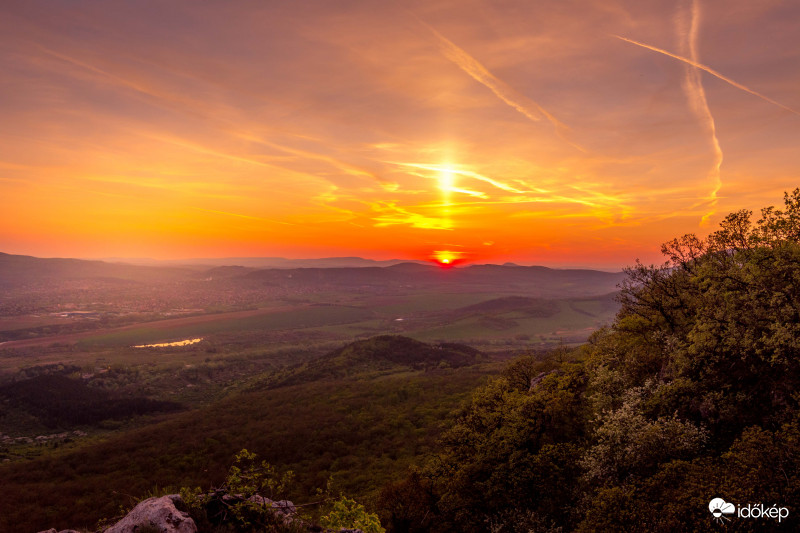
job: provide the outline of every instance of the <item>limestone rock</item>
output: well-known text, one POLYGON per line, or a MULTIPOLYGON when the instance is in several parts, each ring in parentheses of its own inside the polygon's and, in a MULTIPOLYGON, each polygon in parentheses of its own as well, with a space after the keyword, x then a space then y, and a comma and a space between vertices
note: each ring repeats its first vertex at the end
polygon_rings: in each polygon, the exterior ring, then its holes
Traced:
POLYGON ((267 508, 271 508, 275 513, 283 516, 284 517, 292 517, 297 511, 292 501, 284 500, 274 501, 259 495, 254 495, 247 499, 267 508))
POLYGON ((143 526, 153 526, 159 529, 161 533, 197 533, 197 526, 187 513, 178 510, 175 506, 175 502, 180 500, 180 496, 175 494, 166 496, 148 499, 141 502, 119 522, 104 531, 104 533, 135 533, 143 526))
POLYGON ((531 378, 530 383, 529 392, 533 390, 548 376, 552 374, 560 375, 563 374, 563 371, 559 369, 539 373, 536 377, 531 378))

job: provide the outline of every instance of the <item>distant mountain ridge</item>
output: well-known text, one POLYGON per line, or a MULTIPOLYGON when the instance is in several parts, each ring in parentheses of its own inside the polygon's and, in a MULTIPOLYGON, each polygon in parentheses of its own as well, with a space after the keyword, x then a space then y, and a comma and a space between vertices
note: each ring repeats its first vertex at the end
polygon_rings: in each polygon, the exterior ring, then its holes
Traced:
POLYGON ((152 266, 183 266, 222 267, 237 266, 255 268, 269 268, 286 269, 315 267, 320 268, 336 268, 383 267, 391 266, 403 263, 411 263, 424 264, 428 262, 403 259, 377 260, 355 257, 336 257, 297 259, 293 259, 278 257, 229 257, 227 258, 198 258, 167 260, 159 260, 143 258, 108 258, 103 260, 108 262, 152 266))
POLYGON ((89 260, 53 258, 48 259, 0 253, 0 286, 13 286, 44 281, 93 280, 109 283, 130 282, 144 283, 223 280, 241 285, 256 285, 290 288, 308 286, 353 289, 368 289, 372 291, 447 288, 468 285, 481 291, 512 290, 531 296, 551 298, 555 297, 596 296, 614 291, 625 276, 622 272, 609 272, 586 269, 556 269, 540 266, 521 266, 484 264, 445 269, 429 263, 398 261, 375 261, 358 258, 332 258, 313 260, 288 260, 284 265, 310 262, 319 266, 261 268, 245 265, 209 266, 147 266, 89 260), (334 266, 344 263, 360 266, 334 266))
POLYGON ((172 280, 184 278, 191 271, 186 269, 173 267, 153 267, 136 265, 108 263, 103 261, 66 258, 40 258, 31 256, 7 254, 0 252, 0 286, 6 284, 10 285, 48 279, 96 279, 105 278, 147 282, 157 279, 162 280, 172 280))
POLYGON ((252 271, 234 279, 249 283, 258 282, 266 285, 286 287, 308 285, 339 287, 347 287, 376 290, 402 290, 456 287, 466 285, 486 291, 516 289, 521 293, 550 298, 602 295, 617 290, 617 285, 626 277, 622 272, 612 273, 593 270, 575 269, 560 270, 537 266, 472 265, 460 268, 443 269, 434 265, 412 264, 400 264, 387 267, 339 268, 304 268, 287 270, 275 269, 264 269, 252 271))

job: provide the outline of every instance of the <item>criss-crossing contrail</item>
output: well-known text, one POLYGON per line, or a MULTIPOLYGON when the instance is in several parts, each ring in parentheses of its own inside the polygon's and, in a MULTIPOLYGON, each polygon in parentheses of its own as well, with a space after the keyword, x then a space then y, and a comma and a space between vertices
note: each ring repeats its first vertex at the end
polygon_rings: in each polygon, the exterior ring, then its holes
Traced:
POLYGON ((660 48, 656 47, 631 39, 617 35, 612 35, 621 40, 668 56, 704 71, 735 87, 792 113, 800 115, 800 112, 792 108, 774 100, 752 89, 725 76, 719 72, 703 64, 685 57, 675 54, 660 48))
MULTIPOLYGON (((717 136, 715 121, 708 104, 699 69, 693 65, 686 64, 684 86, 695 114, 704 124, 709 134, 711 144, 714 155, 713 163, 708 175, 711 182, 711 190, 707 198, 709 209, 701 218, 700 225, 708 224, 710 217, 714 215, 718 201, 718 193, 722 186, 721 175, 721 167, 723 160, 723 152, 717 136)), ((697 40, 701 15, 698 0, 692 0, 690 27, 685 39, 684 44, 688 49, 690 61, 694 64, 698 64, 697 40)), ((686 33, 681 31, 679 27, 679 33, 686 33)), ((679 24, 682 19, 678 18, 679 24)))

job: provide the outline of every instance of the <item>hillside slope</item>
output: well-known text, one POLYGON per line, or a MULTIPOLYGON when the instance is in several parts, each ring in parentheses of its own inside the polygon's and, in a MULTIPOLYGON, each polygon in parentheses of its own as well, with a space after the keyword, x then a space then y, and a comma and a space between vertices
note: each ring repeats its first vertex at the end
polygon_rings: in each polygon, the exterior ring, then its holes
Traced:
POLYGON ((331 375, 311 381, 239 393, 195 411, 174 414, 161 423, 122 433, 109 439, 25 462, 0 464, 5 496, 0 501, 0 531, 36 531, 49 528, 92 527, 98 518, 115 516, 120 505, 129 505, 129 495, 140 496, 156 486, 210 487, 223 480, 231 457, 245 447, 282 470, 291 469, 296 473, 295 483, 285 496, 296 502, 310 501, 317 488, 324 488, 332 475, 335 489, 373 503, 382 486, 432 450, 443 424, 477 386, 498 369, 494 364, 473 364, 456 368, 411 369, 412 365, 449 359, 456 362, 481 359, 479 353, 466 347, 442 348, 390 337, 348 345, 330 354, 326 360, 334 366, 345 360, 357 366, 343 380, 331 375), (389 363, 389 372, 374 373, 371 354, 382 353, 389 363))
POLYGON ((395 335, 383 335, 360 341, 356 341, 316 359, 296 365, 275 373, 268 381, 271 388, 309 382, 324 379, 339 379, 361 375, 368 372, 380 372, 404 370, 424 370, 432 368, 455 368, 472 365, 486 361, 486 356, 479 351, 468 346, 454 343, 429 344, 406 337, 395 335))

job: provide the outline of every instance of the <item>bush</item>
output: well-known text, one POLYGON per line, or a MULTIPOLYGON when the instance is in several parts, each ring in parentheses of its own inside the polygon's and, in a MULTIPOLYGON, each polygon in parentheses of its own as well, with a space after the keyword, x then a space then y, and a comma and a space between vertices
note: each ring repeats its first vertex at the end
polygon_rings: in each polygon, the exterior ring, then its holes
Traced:
POLYGON ((342 496, 338 501, 334 502, 332 508, 329 513, 321 518, 321 524, 325 527, 337 530, 341 528, 354 529, 360 529, 366 533, 384 533, 385 529, 381 526, 379 518, 377 514, 367 512, 364 506, 349 498, 342 496))

